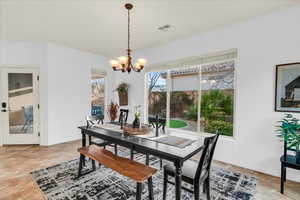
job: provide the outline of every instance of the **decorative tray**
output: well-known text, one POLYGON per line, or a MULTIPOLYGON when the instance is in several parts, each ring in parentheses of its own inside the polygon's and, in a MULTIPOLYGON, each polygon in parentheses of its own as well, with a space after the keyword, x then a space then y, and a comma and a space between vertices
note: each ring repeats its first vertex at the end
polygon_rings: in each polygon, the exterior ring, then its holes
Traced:
POLYGON ((124 134, 131 135, 145 135, 151 132, 152 128, 152 126, 151 125, 143 124, 140 125, 140 128, 133 128, 131 124, 125 124, 127 125, 123 125, 123 130, 124 134))

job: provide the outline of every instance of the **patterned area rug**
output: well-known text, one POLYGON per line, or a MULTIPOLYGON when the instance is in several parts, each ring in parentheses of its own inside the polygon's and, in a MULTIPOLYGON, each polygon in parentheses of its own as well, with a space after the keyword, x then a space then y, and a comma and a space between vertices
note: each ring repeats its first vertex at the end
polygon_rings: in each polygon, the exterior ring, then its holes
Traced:
MULTIPOLYGON (((31 172, 32 177, 48 199, 49 200, 135 200, 136 183, 133 181, 115 172, 108 168, 103 167, 99 168, 98 165, 96 171, 76 179, 78 168, 78 161, 77 159, 66 162, 43 169, 31 172)), ((254 196, 256 184, 256 178, 241 174, 225 170, 213 165, 211 175, 211 199, 216 200, 227 200, 231 199, 238 200, 247 200, 254 199, 254 196)), ((153 177, 154 195, 155 200, 162 200, 163 188, 163 175, 161 170, 153 177)), ((170 200, 175 199, 175 189, 173 185, 168 184, 167 199, 170 200)), ((183 190, 182 191, 182 200, 192 200, 194 199, 193 195, 183 190)), ((150 161, 151 166, 159 168, 159 159, 151 156, 150 161)), ((144 163, 146 157, 138 153, 135 157, 135 160, 144 163)), ((148 199, 148 189, 146 183, 143 192, 143 199, 148 199)), ((129 157, 129 151, 124 151, 119 151, 119 156, 129 157)), ((87 162, 87 166, 84 168, 83 173, 91 169, 90 162, 87 162)), ((201 199, 206 199, 205 194, 201 194, 201 199)))

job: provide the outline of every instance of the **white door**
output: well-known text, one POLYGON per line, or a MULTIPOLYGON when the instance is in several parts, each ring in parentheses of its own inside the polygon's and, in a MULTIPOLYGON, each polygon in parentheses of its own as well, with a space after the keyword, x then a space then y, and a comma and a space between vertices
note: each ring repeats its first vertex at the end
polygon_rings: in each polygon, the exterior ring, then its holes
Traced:
POLYGON ((38 71, 35 69, 20 69, 15 68, 9 69, 0 69, 1 76, 0 87, 0 97, 1 103, 0 107, 1 111, 1 123, 0 127, 2 127, 1 134, 3 144, 39 144, 39 115, 38 92, 38 71))

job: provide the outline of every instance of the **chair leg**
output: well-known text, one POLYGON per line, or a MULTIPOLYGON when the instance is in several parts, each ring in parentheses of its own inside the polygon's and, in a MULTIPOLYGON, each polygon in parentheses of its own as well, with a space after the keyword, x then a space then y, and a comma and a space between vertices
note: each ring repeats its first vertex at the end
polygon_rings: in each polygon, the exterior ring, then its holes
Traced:
POLYGON ((117 144, 115 144, 114 147, 115 155, 118 155, 117 144))
POLYGON ((84 156, 81 154, 80 153, 79 164, 78 175, 78 179, 81 175, 81 174, 83 163, 84 156))
POLYGON ((284 170, 285 166, 284 168, 283 164, 281 164, 281 178, 280 191, 282 195, 284 192, 284 170))
POLYGON ((208 177, 210 177, 209 175, 206 179, 204 185, 205 183, 205 188, 207 199, 208 200, 210 200, 210 178, 208 177))
POLYGON ((149 200, 154 200, 153 191, 153 187, 152 178, 151 176, 148 180, 148 186, 149 196, 149 200))
POLYGON ((134 153, 133 149, 129 150, 131 151, 130 154, 130 159, 133 160, 134 160, 134 153))
POLYGON ((92 160, 92 167, 93 171, 96 171, 96 167, 95 160, 92 160))
POLYGON ((136 196, 136 200, 141 200, 141 195, 142 197, 141 193, 142 195, 142 183, 137 182, 136 196))
POLYGON ((196 200, 200 200, 200 189, 198 184, 195 184, 194 187, 194 199, 196 200))
POLYGON ((146 160, 145 163, 148 167, 149 165, 149 154, 147 152, 146 156, 146 160))
POLYGON ((168 175, 165 173, 164 172, 164 177, 163 192, 163 200, 166 200, 167 190, 168 179, 168 175))
POLYGON ((89 144, 90 146, 92 142, 92 139, 90 135, 88 137, 89 142, 88 140, 89 144))
POLYGON ((160 157, 160 169, 162 169, 163 165, 162 159, 160 157))

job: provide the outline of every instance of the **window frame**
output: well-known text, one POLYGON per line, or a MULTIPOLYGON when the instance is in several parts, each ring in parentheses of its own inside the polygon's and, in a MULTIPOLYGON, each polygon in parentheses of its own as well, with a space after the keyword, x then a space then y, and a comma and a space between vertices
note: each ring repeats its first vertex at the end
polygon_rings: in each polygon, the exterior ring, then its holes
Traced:
POLYGON ((208 135, 212 135, 212 133, 208 133, 203 131, 200 131, 201 126, 200 122, 201 112, 201 85, 202 75, 201 77, 202 66, 215 64, 232 61, 234 62, 234 78, 233 85, 234 89, 233 94, 234 95, 233 100, 233 134, 232 136, 220 135, 221 137, 235 140, 236 138, 236 114, 237 86, 237 67, 236 67, 238 62, 237 55, 236 57, 212 62, 204 63, 199 64, 199 68, 200 68, 198 76, 199 76, 198 94, 197 125, 197 131, 181 130, 182 129, 171 128, 169 127, 170 121, 170 105, 171 89, 172 85, 171 81, 171 70, 182 69, 187 68, 187 66, 183 65, 183 67, 177 67, 166 69, 165 70, 160 68, 159 69, 155 69, 155 68, 150 71, 146 71, 144 79, 145 86, 144 91, 145 91, 144 102, 144 119, 145 123, 148 123, 148 109, 149 105, 148 80, 148 74, 152 72, 155 72, 166 71, 167 75, 166 82, 167 103, 166 101, 166 128, 167 130, 176 131, 182 133, 184 133, 201 136, 208 135))

